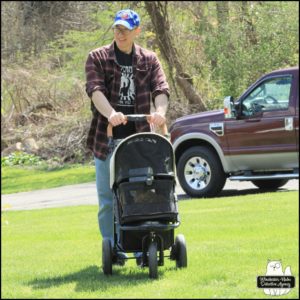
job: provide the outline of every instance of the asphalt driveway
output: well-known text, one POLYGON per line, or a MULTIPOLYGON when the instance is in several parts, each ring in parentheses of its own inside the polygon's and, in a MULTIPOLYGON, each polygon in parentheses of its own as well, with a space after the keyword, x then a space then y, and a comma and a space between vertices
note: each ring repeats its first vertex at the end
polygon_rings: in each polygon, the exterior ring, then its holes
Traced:
MULTIPOLYGON (((97 195, 95 182, 73 185, 72 185, 55 188, 10 194, 5 195, 1 195, 1 211, 18 210, 27 210, 66 206, 87 205, 97 205, 97 195)), ((249 182, 240 182, 227 180, 226 184, 223 190, 220 194, 219 197, 242 195, 260 193, 261 191, 249 182)), ((299 190, 299 180, 290 180, 287 184, 280 189, 280 191, 291 190, 299 190)), ((190 199, 181 188, 179 184, 176 185, 176 191, 179 200, 190 199)))

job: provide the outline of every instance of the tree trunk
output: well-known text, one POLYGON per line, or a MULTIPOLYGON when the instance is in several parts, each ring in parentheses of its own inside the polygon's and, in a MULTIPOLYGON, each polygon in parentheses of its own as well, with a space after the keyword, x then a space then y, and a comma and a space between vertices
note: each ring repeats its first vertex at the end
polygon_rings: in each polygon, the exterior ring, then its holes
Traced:
POLYGON ((175 78, 178 85, 183 92, 189 103, 193 105, 197 104, 200 111, 205 111, 206 109, 201 97, 197 92, 194 87, 192 81, 191 76, 186 73, 180 61, 179 56, 175 47, 173 44, 171 35, 170 34, 170 29, 167 10, 167 1, 144 1, 146 9, 150 17, 158 40, 158 44, 161 52, 164 58, 168 64, 171 68, 176 70, 176 74, 175 78))
POLYGON ((255 27, 252 21, 252 19, 249 13, 249 5, 248 1, 242 1, 241 4, 241 12, 242 10, 241 17, 241 22, 244 23, 245 23, 246 31, 246 35, 248 42, 252 45, 256 45, 257 43, 257 37, 255 27))

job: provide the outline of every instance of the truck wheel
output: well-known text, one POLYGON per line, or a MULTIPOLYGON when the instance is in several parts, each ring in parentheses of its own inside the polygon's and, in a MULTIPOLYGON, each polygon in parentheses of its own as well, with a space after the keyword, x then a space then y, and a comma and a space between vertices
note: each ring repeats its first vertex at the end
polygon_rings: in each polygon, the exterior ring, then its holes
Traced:
POLYGON ((252 183, 256 186, 261 189, 271 190, 275 190, 281 187, 287 183, 288 181, 288 179, 267 179, 265 180, 253 180, 252 183))
POLYGON ((179 181, 181 186, 186 193, 192 197, 212 197, 218 194, 223 188, 225 184, 226 180, 226 176, 224 172, 218 156, 214 152, 208 148, 204 146, 195 146, 185 151, 180 158, 177 167, 177 172, 179 181))

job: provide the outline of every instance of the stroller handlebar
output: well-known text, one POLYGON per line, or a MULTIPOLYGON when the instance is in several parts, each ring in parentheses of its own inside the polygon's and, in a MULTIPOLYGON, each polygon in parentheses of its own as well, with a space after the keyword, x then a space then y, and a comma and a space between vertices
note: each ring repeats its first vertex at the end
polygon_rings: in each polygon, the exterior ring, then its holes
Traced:
MULTIPOLYGON (((151 115, 149 114, 128 114, 130 115, 125 115, 125 117, 126 121, 130 121, 134 122, 141 121, 148 121, 150 124, 151 115)), ((110 123, 108 123, 107 132, 107 136, 108 138, 112 138, 113 136, 113 125, 110 123)), ((160 127, 161 133, 164 136, 168 136, 168 129, 166 123, 165 123, 160 127)))
POLYGON ((129 121, 134 121, 132 122, 141 121, 149 121, 151 117, 151 115, 141 114, 128 114, 130 115, 125 115, 126 120, 129 121))

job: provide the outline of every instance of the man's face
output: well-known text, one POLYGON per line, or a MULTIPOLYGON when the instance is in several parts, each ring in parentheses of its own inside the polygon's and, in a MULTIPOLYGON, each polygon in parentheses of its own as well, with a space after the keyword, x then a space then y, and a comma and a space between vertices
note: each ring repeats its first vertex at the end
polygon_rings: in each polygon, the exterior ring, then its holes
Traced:
POLYGON ((133 43, 135 38, 139 33, 140 31, 139 27, 135 28, 132 30, 127 29, 126 27, 121 25, 117 25, 117 26, 113 28, 114 36, 114 38, 117 44, 118 48, 122 51, 129 49, 131 49, 133 43))

